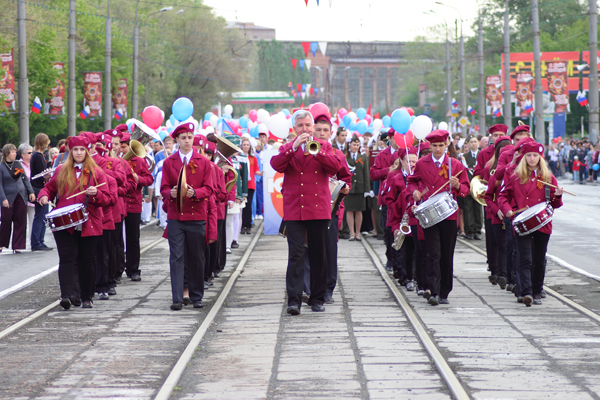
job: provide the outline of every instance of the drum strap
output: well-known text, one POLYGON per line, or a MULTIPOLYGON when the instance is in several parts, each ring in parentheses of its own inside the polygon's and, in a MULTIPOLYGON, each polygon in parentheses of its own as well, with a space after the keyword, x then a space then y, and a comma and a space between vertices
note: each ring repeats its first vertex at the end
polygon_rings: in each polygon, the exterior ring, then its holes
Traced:
MULTIPOLYGON (((86 195, 84 204, 84 208, 87 209, 89 195, 87 193, 86 195)), ((86 189, 89 188, 92 175, 93 174, 90 174, 88 179, 88 183, 86 189)))
POLYGON ((550 204, 550 187, 546 185, 545 186, 545 196, 548 204, 549 202, 550 204))

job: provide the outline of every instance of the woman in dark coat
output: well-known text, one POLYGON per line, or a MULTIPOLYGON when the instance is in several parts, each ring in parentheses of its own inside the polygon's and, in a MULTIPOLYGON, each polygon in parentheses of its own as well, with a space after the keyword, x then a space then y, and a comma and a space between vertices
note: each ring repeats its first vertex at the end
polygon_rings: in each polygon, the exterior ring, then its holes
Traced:
POLYGON ((369 167, 368 156, 360 153, 360 141, 355 135, 348 145, 349 150, 346 155, 346 160, 351 171, 353 171, 352 176, 352 184, 350 192, 344 199, 344 204, 346 212, 346 217, 350 231, 350 241, 361 240, 360 228, 362 224, 362 213, 366 208, 366 202, 365 198, 369 195, 370 189, 369 167))
POLYGON ((12 248, 15 254, 26 248, 27 206, 27 200, 34 202, 35 196, 30 183, 20 162, 16 160, 16 152, 17 148, 11 144, 7 144, 2 149, 2 160, 0 164, 0 201, 1 205, 0 228, 0 253, 3 247, 8 248, 12 230, 12 226, 14 223, 14 233, 12 237, 12 248))

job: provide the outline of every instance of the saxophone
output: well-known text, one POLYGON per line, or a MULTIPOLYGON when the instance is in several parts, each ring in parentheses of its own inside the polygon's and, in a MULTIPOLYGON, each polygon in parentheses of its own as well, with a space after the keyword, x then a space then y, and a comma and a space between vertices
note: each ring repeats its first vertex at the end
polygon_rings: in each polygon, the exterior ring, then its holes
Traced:
POLYGON ((396 251, 400 250, 403 244, 404 240, 407 235, 411 233, 411 229, 408 223, 409 218, 408 216, 408 212, 405 212, 401 221, 399 231, 400 231, 398 235, 395 239, 392 245, 392 246, 396 251))

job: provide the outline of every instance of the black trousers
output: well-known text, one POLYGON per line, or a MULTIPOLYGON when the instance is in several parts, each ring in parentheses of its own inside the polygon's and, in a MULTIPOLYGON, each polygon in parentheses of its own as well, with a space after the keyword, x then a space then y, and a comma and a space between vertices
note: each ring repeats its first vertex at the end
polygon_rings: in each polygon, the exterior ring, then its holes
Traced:
POLYGON ((506 238, 505 229, 503 229, 503 224, 492 224, 493 241, 492 245, 495 249, 494 254, 495 254, 495 258, 494 262, 490 264, 491 274, 500 277, 507 277, 506 260, 506 238))
POLYGON ((206 281, 210 280, 214 271, 217 271, 218 265, 217 266, 218 256, 218 245, 216 241, 206 246, 205 256, 206 262, 206 266, 204 270, 204 280, 206 281))
POLYGON ((170 255, 169 259, 172 294, 172 302, 183 302, 184 276, 187 267, 188 286, 190 299, 192 301, 202 300, 204 292, 204 282, 203 284, 205 261, 205 221, 182 221, 170 219, 167 226, 170 255))
POLYGON ((309 306, 318 303, 323 303, 326 292, 327 282, 327 256, 326 251, 327 233, 329 220, 308 220, 304 221, 286 221, 286 226, 288 246, 288 263, 286 275, 286 286, 289 306, 295 305, 301 308, 302 300, 302 293, 304 285, 304 270, 305 240, 308 240, 308 255, 310 262, 310 284, 311 292, 309 300, 309 306))
POLYGON ((453 287, 453 258, 457 235, 456 220, 444 220, 433 226, 423 230, 427 249, 427 273, 428 287, 431 291, 432 295, 438 295, 443 299, 447 298, 453 287))
POLYGON ((388 210, 387 206, 382 206, 381 214, 382 218, 383 233, 385 246, 386 246, 386 259, 387 257, 386 267, 390 267, 395 270, 397 269, 396 250, 393 249, 392 246, 394 240, 393 233, 391 227, 387 227, 387 214, 388 210))
POLYGON ((255 191, 255 189, 248 189, 248 193, 246 207, 242 209, 242 228, 251 228, 252 222, 252 203, 255 191))
POLYGON ((348 222, 347 224, 346 211, 344 211, 343 217, 342 226, 341 230, 339 232, 340 236, 349 236, 350 232, 348 222))
POLYGON ((128 213, 124 220, 125 226, 126 255, 125 268, 128 278, 135 274, 142 274, 139 267, 140 259, 140 233, 141 213, 128 213))
POLYGON ((72 235, 67 229, 53 232, 59 256, 59 268, 58 272, 61 294, 61 298, 81 298, 82 301, 92 300, 94 293, 95 278, 94 263, 94 259, 96 255, 97 242, 101 236, 94 236, 82 237, 80 231, 74 231, 72 235))
POLYGON ((109 288, 113 288, 116 287, 116 278, 119 272, 118 267, 117 261, 119 258, 119 254, 122 260, 123 258, 124 254, 119 252, 117 246, 118 236, 120 235, 122 241, 122 223, 115 223, 115 229, 111 231, 112 233, 110 237, 109 252, 108 250, 109 258, 108 262, 109 264, 109 274, 108 278, 109 288))
POLYGON ((426 278, 427 264, 427 248, 425 240, 418 240, 418 225, 411 225, 411 230, 413 233, 413 241, 415 249, 415 272, 417 284, 418 288, 425 290, 430 289, 426 278))
POLYGON ((103 230, 103 234, 97 242, 96 251, 96 265, 95 292, 100 293, 107 292, 109 288, 110 272, 110 254, 113 253, 111 246, 112 240, 114 236, 114 230, 103 230))
POLYGON ((550 235, 537 231, 530 234, 522 236, 516 235, 515 239, 519 255, 518 272, 520 279, 521 296, 532 295, 538 295, 542 292, 545 277, 546 265, 546 253, 550 235))
POLYGON ((405 280, 414 280, 415 252, 415 244, 412 236, 407 236, 404 240, 403 244, 401 248, 397 253, 397 264, 399 272, 399 276, 398 280, 401 284, 405 280))
POLYGON ((517 296, 520 292, 520 288, 519 279, 517 272, 518 258, 518 253, 517 248, 515 242, 515 233, 512 226, 512 219, 506 217, 504 218, 505 228, 506 256, 506 261, 507 275, 508 283, 517 285, 517 296))
MULTIPOLYGON (((339 219, 337 215, 332 220, 327 232, 326 252, 327 262, 327 284, 326 295, 332 295, 337 283, 338 269, 337 259, 338 251, 338 227, 339 219)), ((305 257, 304 284, 304 290, 307 294, 311 294, 310 285, 310 260, 308 254, 308 249, 306 249, 305 257)))
POLYGON ((483 206, 474 200, 471 195, 467 195, 467 196, 463 198, 464 223, 465 233, 468 234, 475 234, 480 235, 483 222, 483 206))
POLYGON ((115 247, 116 269, 117 267, 115 278, 121 277, 125 269, 124 239, 123 228, 124 218, 122 221, 115 225, 115 247))
POLYGON ((493 240, 494 242, 494 237, 492 227, 491 219, 486 218, 484 221, 485 231, 486 248, 487 262, 490 271, 493 271, 495 267, 493 264, 497 258, 496 254, 496 250, 494 246, 492 246, 493 240))
POLYGON ((217 258, 217 267, 216 272, 221 271, 225 268, 226 262, 226 247, 225 240, 226 236, 225 227, 225 219, 217 221, 218 234, 217 245, 218 260, 217 258))

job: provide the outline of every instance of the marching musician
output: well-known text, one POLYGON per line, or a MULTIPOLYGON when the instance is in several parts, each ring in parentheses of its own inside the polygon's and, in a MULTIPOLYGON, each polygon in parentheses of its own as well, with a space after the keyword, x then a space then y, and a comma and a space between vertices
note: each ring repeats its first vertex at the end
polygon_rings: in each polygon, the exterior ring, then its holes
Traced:
POLYGON ((309 144, 314 133, 314 122, 312 114, 305 110, 298 110, 293 114, 292 121, 296 136, 295 140, 280 147, 279 154, 271 158, 271 165, 277 171, 285 174, 282 187, 284 210, 284 219, 286 223, 289 256, 286 277, 286 286, 288 298, 287 314, 299 315, 302 299, 304 269, 305 239, 308 243, 310 266, 311 293, 308 303, 315 312, 323 312, 327 283, 327 260, 326 249, 328 224, 331 217, 331 196, 329 188, 329 176, 337 174, 340 169, 340 163, 329 142, 314 139, 320 147, 313 155, 309 151, 309 144))
POLYGON ((161 188, 161 194, 165 200, 168 217, 167 231, 170 251, 170 268, 172 295, 172 301, 171 310, 181 310, 183 305, 184 273, 186 263, 187 267, 189 296, 194 308, 203 308, 202 300, 204 293, 204 270, 206 263, 204 253, 206 245, 205 240, 208 204, 213 191, 212 170, 208 160, 193 149, 194 132, 195 126, 191 123, 182 123, 170 133, 179 146, 179 150, 164 161, 161 188), (187 182, 187 187, 178 187, 179 174, 185 174, 187 182), (178 190, 184 204, 179 204, 178 190))
MULTIPOLYGON (((509 218, 513 218, 517 212, 536 205, 547 202, 555 209, 562 206, 562 199, 563 189, 558 186, 556 179, 549 170, 543 157, 544 148, 540 143, 530 142, 522 146, 521 153, 524 155, 515 169, 515 173, 509 176, 505 175, 505 186, 500 193, 499 202, 501 213, 509 218), (510 204, 514 201, 516 209, 510 204)), ((541 296, 545 275, 547 247, 552 230, 552 221, 532 233, 514 236, 518 252, 518 270, 521 296, 523 297, 523 303, 528 307, 534 304, 542 304, 541 296)))
MULTIPOLYGON (((426 136, 432 149, 432 155, 419 160, 416 164, 413 175, 408 177, 408 186, 415 202, 426 200, 438 190, 449 190, 453 197, 459 196, 464 198, 469 192, 469 181, 464 167, 461 162, 456 159, 449 157, 446 153, 449 144, 448 137, 450 132, 443 130, 435 130, 426 136)), ((448 296, 452 289, 453 269, 453 257, 457 234, 457 223, 458 211, 454 214, 432 226, 423 230, 427 247, 429 289, 423 295, 431 305, 449 304, 448 296)))
POLYGON ((94 294, 95 272, 93 268, 93 261, 96 254, 97 242, 102 235, 102 208, 110 202, 104 172, 97 165, 88 153, 92 146, 87 137, 83 135, 72 138, 69 144, 71 149, 66 162, 57 169, 52 177, 39 194, 39 203, 43 206, 58 197, 56 209, 75 204, 84 204, 89 217, 87 221, 77 227, 53 231, 59 254, 59 281, 61 292, 61 298, 60 305, 65 309, 70 309, 73 300, 81 299, 84 308, 92 308, 92 299, 94 294), (68 197, 83 191, 84 192, 72 198, 68 197), (73 279, 78 275, 78 284, 73 279), (76 290, 79 285, 80 293, 76 290))
POLYGON ((350 235, 350 241, 361 241, 362 212, 366 210, 366 198, 370 200, 371 184, 369 177, 368 155, 360 153, 361 144, 358 138, 355 134, 348 144, 348 151, 345 158, 345 164, 354 170, 352 177, 352 187, 348 196, 344 198, 344 204, 346 211, 346 216, 348 223, 350 235))

